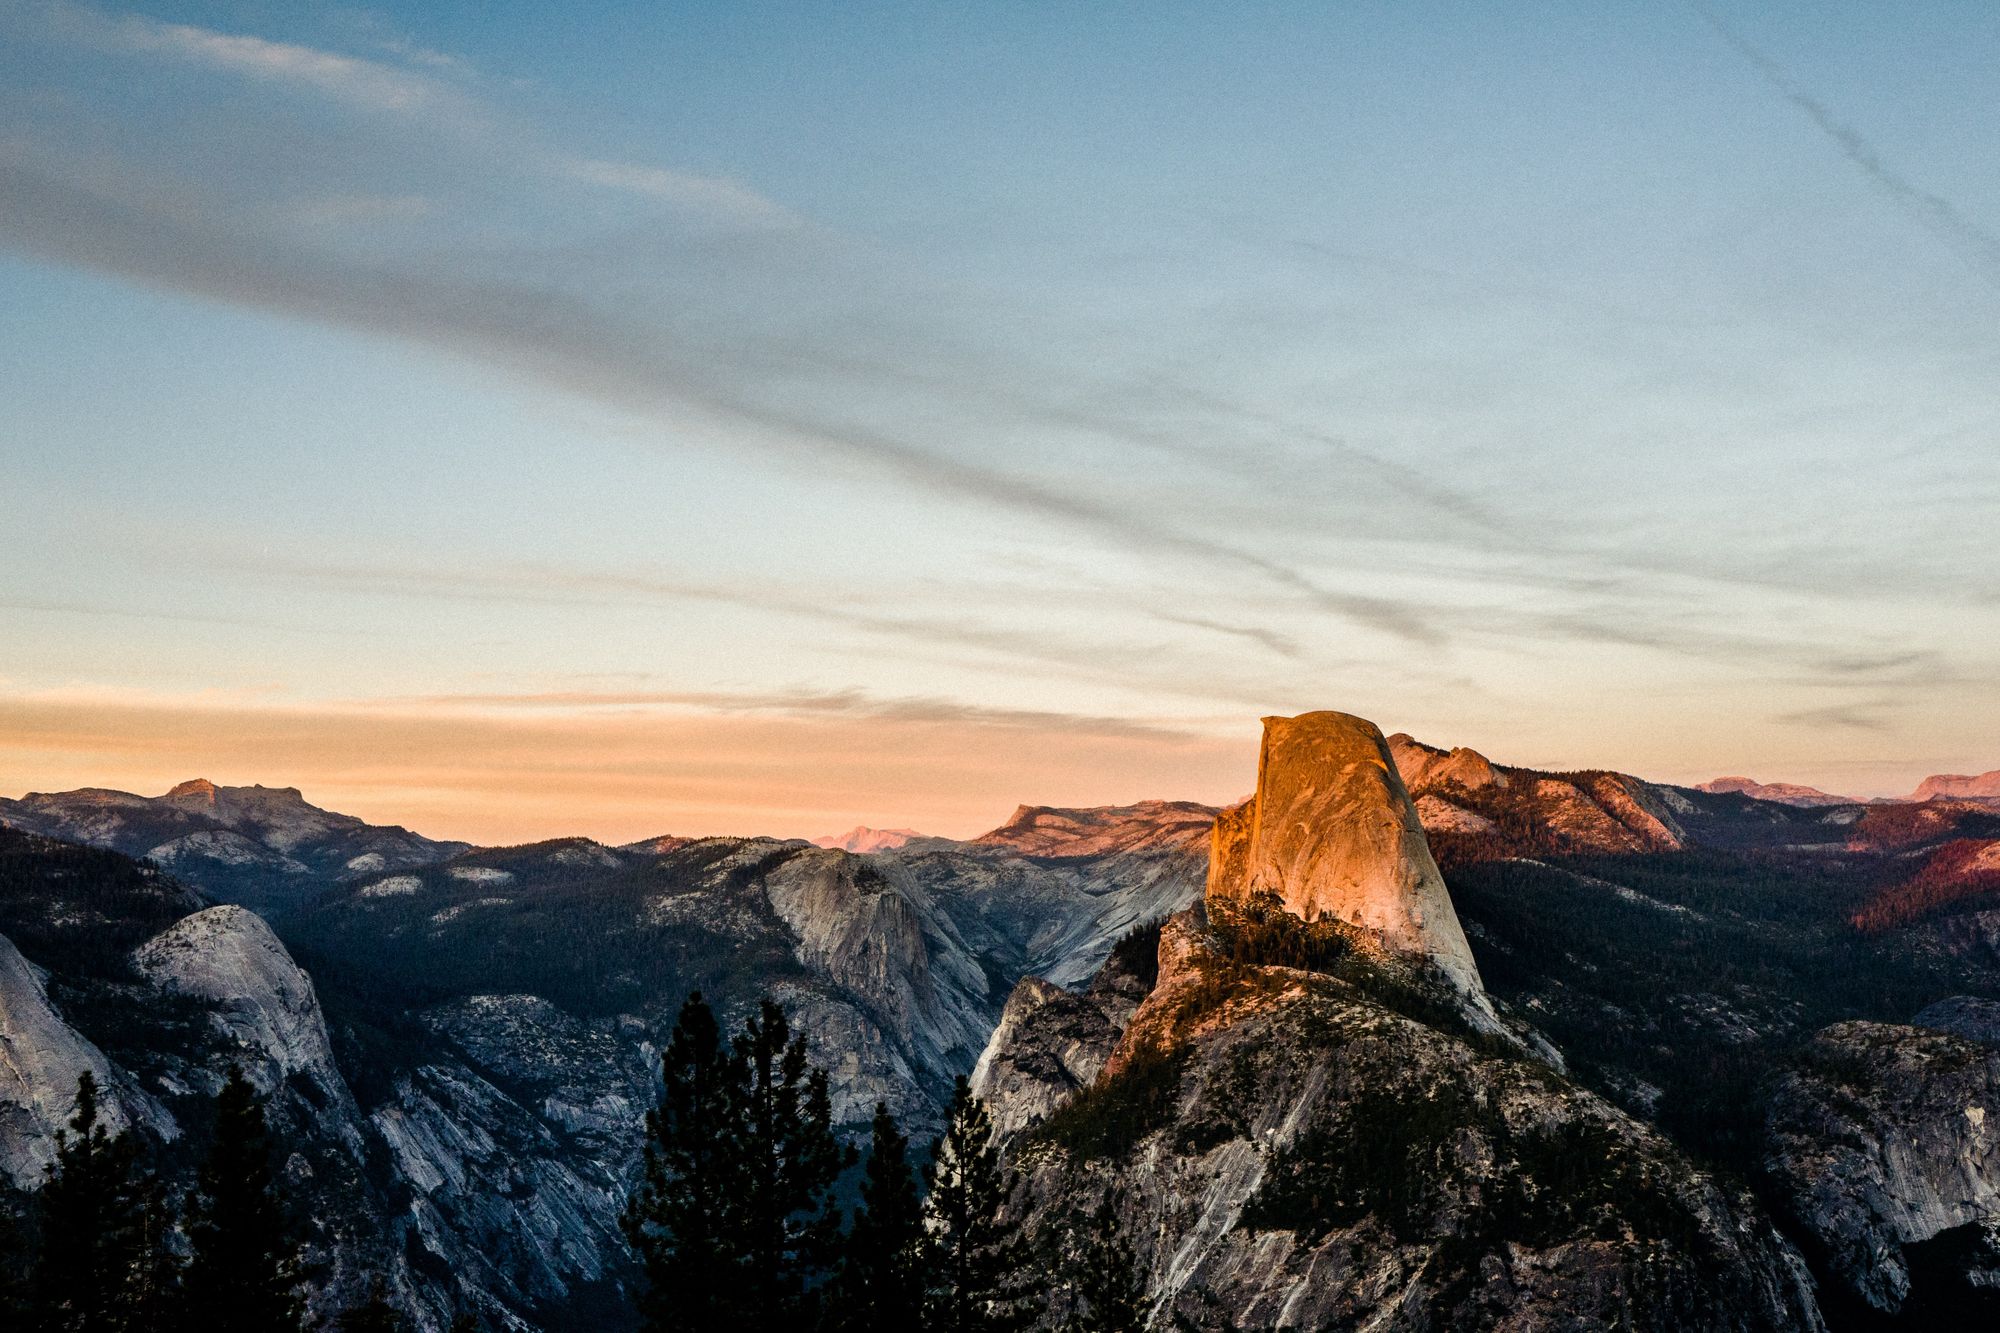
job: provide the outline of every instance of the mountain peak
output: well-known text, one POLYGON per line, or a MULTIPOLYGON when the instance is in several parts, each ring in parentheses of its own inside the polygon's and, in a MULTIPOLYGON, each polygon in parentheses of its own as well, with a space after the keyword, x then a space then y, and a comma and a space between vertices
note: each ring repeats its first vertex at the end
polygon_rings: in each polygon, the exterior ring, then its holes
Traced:
POLYGON ((1976 775, 1943 774, 1926 777, 1908 799, 1919 802, 1942 798, 1960 798, 1985 799, 2000 798, 2000 769, 1976 775))
POLYGON ((862 824, 844 833, 812 839, 813 845, 823 848, 842 850, 852 853, 865 853, 896 849, 925 835, 909 828, 877 829, 862 824))
POLYGON ((1033 805, 1019 805, 1007 823, 973 840, 975 845, 1007 848, 1025 856, 1060 857, 1098 855, 1116 851, 1164 850, 1198 852, 1206 846, 1216 808, 1193 802, 1150 799, 1123 806, 1073 808, 1033 805))
POLYGON ((1763 783, 1744 776, 1723 776, 1698 785, 1697 790, 1713 794, 1741 794, 1755 799, 1805 807, 1856 804, 1852 798, 1832 794, 1813 787, 1789 783, 1763 783))
POLYGON ((1405 733, 1398 733, 1386 739, 1388 750, 1407 789, 1412 792, 1448 783, 1472 790, 1492 786, 1507 787, 1508 779, 1482 754, 1467 747, 1454 747, 1448 751, 1424 743, 1405 733))
POLYGON ((1371 721, 1324 710, 1291 717, 1265 717, 1256 794, 1247 804, 1219 815, 1214 829, 1206 893, 1210 903, 1243 902, 1268 894, 1279 899, 1286 910, 1307 921, 1330 918, 1364 929, 1389 952, 1428 958, 1478 1009, 1487 1010, 1483 986, 1464 934, 1387 741, 1371 721))
POLYGON ((179 783, 165 794, 167 799, 192 798, 213 802, 218 792, 216 784, 204 778, 196 778, 179 783))

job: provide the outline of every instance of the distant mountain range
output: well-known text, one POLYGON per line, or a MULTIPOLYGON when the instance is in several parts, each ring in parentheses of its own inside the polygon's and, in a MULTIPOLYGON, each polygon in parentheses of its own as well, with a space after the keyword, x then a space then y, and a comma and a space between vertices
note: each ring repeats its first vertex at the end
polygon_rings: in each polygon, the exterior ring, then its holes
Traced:
POLYGON ((1737 793, 1757 799, 1808 807, 1859 804, 1854 798, 1835 795, 1809 786, 1785 783, 1762 783, 1747 777, 1732 776, 1718 778, 1699 785, 1698 789, 1710 793, 1737 793))
POLYGON ((1687 789, 1611 771, 1547 773, 1436 745, 1341 724, 1341 745, 1290 759, 1241 807, 1161 800, 1087 810, 1025 804, 993 831, 965 841, 863 827, 823 841, 665 835, 613 848, 582 837, 480 849, 316 808, 293 789, 185 783, 156 798, 96 789, 0 800, 0 1068, 0 1212, 35 1185, 80 1070, 98 1073, 115 1118, 160 1144, 173 1174, 227 1067, 239 1063, 272 1098, 273 1123, 295 1148, 287 1184, 312 1218, 317 1310, 331 1310, 379 1272, 424 1333, 441 1333, 464 1308, 507 1330, 623 1329, 631 1257, 615 1216, 634 1174, 658 1043, 686 991, 699 987, 732 1023, 766 992, 788 1006, 831 1074, 836 1116, 853 1133, 883 1100, 919 1138, 934 1131, 954 1077, 977 1070, 1047 1220, 1124 1177, 1151 1289, 1176 1327, 1215 1329, 1406 1310, 1384 1328, 1466 1326, 1485 1317, 1628 1308, 1639 1325, 1734 1309, 1701 1327, 1818 1327, 1814 1306, 1858 1326, 1950 1326, 1999 1276, 2000 1113, 1999 1071, 2000 822, 1985 778, 1934 778, 1911 801, 1866 803, 1735 779, 1687 789), (1211 847, 1243 850, 1220 872, 1211 847))
POLYGON ((1910 795, 1902 798, 1855 798, 1833 794, 1808 786, 1784 783, 1765 784, 1746 777, 1722 777, 1699 785, 1699 790, 1714 793, 1739 793, 1759 799, 1803 806, 1826 806, 1927 801, 1945 799, 2000 802, 2000 769, 1977 775, 1935 775, 1925 778, 1910 795))
POLYGON ((469 850, 470 844, 427 839, 398 826, 379 826, 307 803, 297 788, 225 787, 200 779, 183 782, 158 798, 94 788, 0 800, 0 824, 107 849, 183 872, 229 899, 258 907, 278 905, 321 879, 428 865, 469 850))
POLYGON ((814 846, 857 853, 865 853, 892 850, 924 836, 912 829, 875 829, 861 824, 843 834, 823 836, 812 840, 814 846))

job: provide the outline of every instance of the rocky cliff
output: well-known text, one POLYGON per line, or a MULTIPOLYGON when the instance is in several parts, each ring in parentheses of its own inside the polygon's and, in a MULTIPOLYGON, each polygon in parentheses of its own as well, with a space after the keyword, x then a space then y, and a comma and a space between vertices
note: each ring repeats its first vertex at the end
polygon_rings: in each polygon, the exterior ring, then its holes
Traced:
POLYGON ((323 877, 370 873, 435 862, 466 849, 466 844, 433 841, 396 826, 380 826, 310 804, 296 788, 230 787, 195 778, 155 798, 102 788, 27 795, 17 800, 0 798, 0 824, 146 859, 198 880, 214 897, 267 909, 286 906, 309 894, 323 877))
POLYGON ((35 968, 5 936, 0 936, 0 1177, 23 1190, 37 1187, 56 1154, 55 1134, 71 1119, 79 1078, 88 1071, 103 1091, 103 1119, 115 1130, 137 1127, 165 1138, 179 1133, 171 1118, 89 1039, 68 1024, 51 1004, 35 968))
POLYGON ((1269 898, 1303 921, 1333 920, 1357 929, 1362 940, 1433 967, 1485 1018, 1491 1018, 1476 964, 1387 743, 1374 724, 1339 712, 1314 712, 1291 718, 1265 718, 1255 794, 1249 801, 1218 816, 1213 832, 1205 895, 1212 912, 1269 898))
POLYGON ((1849 1021, 1820 1031, 1781 1082, 1769 1113, 1766 1166, 1787 1212, 1835 1285, 1829 1307, 1874 1316, 1902 1314, 1924 1322, 1973 1317, 2000 1318, 2000 1043, 2000 1004, 1963 998, 1925 1010, 1917 1026, 1849 1021))
POLYGON ((1115 1041, 1074 1005, 1029 993, 981 1063, 998 1122, 1015 1130, 1013 1157, 1024 1179, 1018 1204, 1031 1233, 1052 1243, 1069 1217, 1115 1192, 1158 1325, 1188 1328, 1601 1328, 1812 1329, 1821 1327, 1803 1263, 1745 1196, 1694 1167, 1655 1132, 1513 1049, 1396 1008, 1397 991, 1300 968, 1248 963, 1196 910, 1170 920, 1159 941, 1157 982, 1115 1041), (1037 1120, 1051 1089, 1096 1064, 1098 1077, 1037 1120))
POLYGON ((1694 841, 1681 820, 1704 812, 1687 794, 1625 774, 1609 772, 1554 773, 1497 765, 1474 750, 1460 747, 1445 751, 1398 732, 1386 744, 1429 833, 1462 859, 1514 854, 1572 854, 1677 851, 1694 841))

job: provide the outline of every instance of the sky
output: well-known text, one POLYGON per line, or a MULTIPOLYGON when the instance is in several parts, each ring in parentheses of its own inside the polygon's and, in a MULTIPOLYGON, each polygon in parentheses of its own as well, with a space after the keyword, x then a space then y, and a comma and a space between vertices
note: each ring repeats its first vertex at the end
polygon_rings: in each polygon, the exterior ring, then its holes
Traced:
POLYGON ((1616 768, 1674 782, 1738 773, 1864 795, 1906 792, 1926 773, 2000 768, 2000 175, 2000 9, 1981 2, 1342 4, 163 4, 137 8, 0 0, 0 794, 94 785, 155 793, 186 777, 297 786, 319 804, 476 842, 717 832, 814 836, 862 823, 969 836, 1021 804, 1240 798, 1252 786, 1259 716, 1331 707, 1519 765, 1616 768))

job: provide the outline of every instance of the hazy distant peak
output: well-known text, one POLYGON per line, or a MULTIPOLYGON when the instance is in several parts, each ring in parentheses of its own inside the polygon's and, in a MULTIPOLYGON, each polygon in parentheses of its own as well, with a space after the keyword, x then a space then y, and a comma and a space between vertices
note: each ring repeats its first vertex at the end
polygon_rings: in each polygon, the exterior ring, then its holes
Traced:
POLYGON ((1741 794, 1752 798, 1805 807, 1856 804, 1852 798, 1829 793, 1809 786, 1787 783, 1763 783, 1743 776, 1725 776, 1698 785, 1697 790, 1714 794, 1741 794))
POLYGON ((879 829, 858 825, 843 834, 822 836, 811 840, 814 846, 856 853, 868 853, 894 849, 926 836, 909 828, 879 829))
POLYGON ((1021 805, 1005 824, 972 841, 977 845, 1004 847, 1025 855, 1055 857, 1102 855, 1109 852, 1166 849, 1204 852, 1217 808, 1195 802, 1152 799, 1124 806, 1073 808, 1021 805))
POLYGON ((1926 801, 1942 798, 2000 799, 2000 769, 1976 775, 1946 774, 1930 776, 1923 780, 1909 798, 1913 801, 1926 801))

